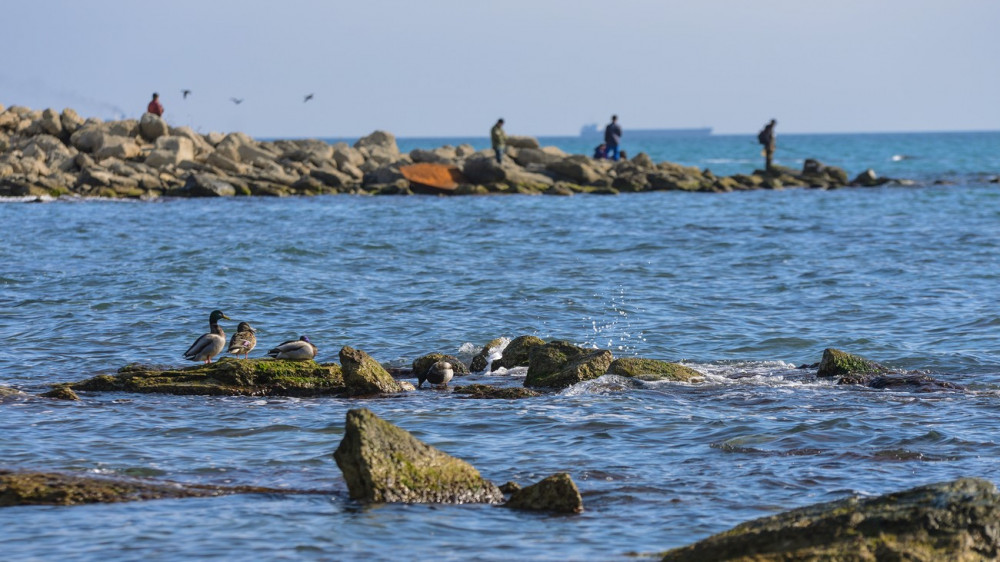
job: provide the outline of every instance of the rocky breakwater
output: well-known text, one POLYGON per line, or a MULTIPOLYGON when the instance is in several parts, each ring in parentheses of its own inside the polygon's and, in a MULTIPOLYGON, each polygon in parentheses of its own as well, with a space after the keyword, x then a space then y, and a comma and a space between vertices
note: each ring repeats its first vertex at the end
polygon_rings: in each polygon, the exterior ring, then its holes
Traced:
POLYGON ((511 137, 504 164, 496 163, 492 150, 475 150, 470 144, 401 153, 393 135, 379 130, 352 144, 305 140, 258 141, 242 133, 197 133, 189 127, 172 127, 158 116, 146 113, 138 120, 103 121, 95 118, 84 119, 71 109, 39 111, 20 106, 0 107, 0 196, 38 197, 77 196, 126 198, 314 195, 332 193, 375 194, 546 194, 561 195, 672 190, 717 192, 792 187, 834 188, 849 185, 878 185, 882 179, 867 172, 850 182, 845 171, 808 159, 800 172, 784 168, 719 178, 709 171, 667 162, 655 163, 645 152, 625 161, 594 160, 584 155, 570 155, 555 147, 542 147, 534 137, 511 137))

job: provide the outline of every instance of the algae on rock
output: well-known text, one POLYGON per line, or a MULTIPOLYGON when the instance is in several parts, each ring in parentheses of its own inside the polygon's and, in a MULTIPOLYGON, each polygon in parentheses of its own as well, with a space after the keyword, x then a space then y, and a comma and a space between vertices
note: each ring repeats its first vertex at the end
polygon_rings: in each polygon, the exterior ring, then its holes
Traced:
POLYGON ((533 485, 512 492, 510 500, 506 503, 505 507, 528 510, 547 511, 562 513, 580 513, 584 511, 582 497, 577 487, 568 473, 563 472, 552 475, 533 485))
POLYGON ((966 478, 953 481, 918 487, 873 498, 852 497, 842 500, 809 506, 747 522, 688 546, 667 551, 661 560, 673 562, 708 560, 774 562, 788 560, 905 560, 931 562, 939 560, 964 561, 994 560, 1000 557, 1000 495, 992 483, 979 479, 966 478))
POLYGON ((402 388, 382 366, 364 351, 354 349, 345 345, 339 352, 343 374, 343 378, 349 394, 353 396, 401 392, 402 388))
POLYGON ((539 387, 564 388, 577 383, 597 378, 606 373, 613 359, 612 354, 609 350, 599 350, 585 349, 565 341, 558 340, 532 348, 528 371, 524 383, 524 387, 539 387))
POLYGON ((852 375, 877 374, 884 374, 890 370, 875 362, 856 355, 832 348, 826 348, 824 352, 817 373, 818 377, 840 377, 852 375))
POLYGON ((656 360, 640 358, 618 358, 613 361, 608 368, 607 373, 647 381, 671 380, 685 382, 700 382, 704 380, 704 376, 700 372, 680 364, 656 360))
POLYGON ((347 482, 350 498, 371 502, 430 503, 499 503, 504 499, 497 486, 482 477, 473 466, 422 442, 403 429, 383 420, 367 409, 354 409, 347 412, 344 437, 333 455, 347 482))
POLYGON ((481 399, 517 399, 540 396, 540 393, 523 387, 498 387, 490 385, 480 384, 473 384, 469 385, 456 387, 453 392, 456 394, 467 395, 466 398, 481 399))

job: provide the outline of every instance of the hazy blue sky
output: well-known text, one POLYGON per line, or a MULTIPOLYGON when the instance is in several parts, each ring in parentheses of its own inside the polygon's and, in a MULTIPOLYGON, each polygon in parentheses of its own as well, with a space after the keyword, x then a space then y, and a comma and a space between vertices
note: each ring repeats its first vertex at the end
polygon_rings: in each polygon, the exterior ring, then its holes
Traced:
POLYGON ((497 117, 504 116, 511 134, 575 134, 585 122, 605 123, 613 112, 627 128, 713 126, 717 133, 755 133, 768 118, 777 117, 780 132, 1000 130, 1000 32, 1000 0, 637 0, 603 1, 581 0, 286 0, 282 2, 195 0, 132 1, 116 0, 13 0, 0 3, 5 51, 0 71, 0 104, 77 109, 83 116, 140 116, 153 90, 160 92, 171 125, 190 125, 203 132, 241 130, 256 136, 359 136, 380 128, 402 136, 484 136, 497 117), (189 99, 181 99, 181 89, 193 90, 189 99), (233 96, 246 99, 238 106, 228 100, 233 96))

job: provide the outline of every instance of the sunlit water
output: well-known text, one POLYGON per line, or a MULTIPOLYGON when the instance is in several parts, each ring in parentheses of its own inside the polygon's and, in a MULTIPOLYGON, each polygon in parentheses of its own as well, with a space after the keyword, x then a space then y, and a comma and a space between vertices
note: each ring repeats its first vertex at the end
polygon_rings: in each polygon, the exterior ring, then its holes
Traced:
MULTIPOLYGON (((21 507, 0 509, 0 541, 3 560, 186 559, 617 559, 683 545, 752 518, 855 493, 877 494, 968 475, 1000 481, 997 417, 1000 413, 1000 185, 962 180, 955 185, 832 191, 799 190, 712 194, 656 193, 617 196, 439 198, 338 196, 283 199, 180 200, 148 203, 90 201, 0 205, 0 383, 31 392, 113 370, 131 361, 182 365, 181 353, 207 326, 208 313, 217 307, 229 314, 228 333, 243 319, 258 328, 257 358, 275 343, 307 334, 320 348, 319 361, 333 361, 344 344, 363 349, 385 364, 404 365, 426 352, 467 355, 494 337, 528 334, 610 349, 617 355, 683 361, 706 375, 704 384, 644 383, 609 376, 536 399, 478 402, 427 389, 397 398, 366 400, 84 394, 80 403, 15 397, 0 401, 1 468, 128 475, 173 481, 321 490, 317 495, 257 495, 69 507, 21 507), (586 512, 575 516, 522 513, 491 506, 363 505, 350 501, 332 454, 342 437, 345 412, 365 406, 430 444, 470 462, 492 481, 529 483, 568 470, 582 491, 586 512), (901 369, 919 369, 969 390, 921 393, 831 385, 798 366, 818 362, 825 347, 839 347, 901 369)), ((516 369, 453 380, 519 386, 526 372, 516 369)), ((961 177, 989 173, 985 165, 961 177)))

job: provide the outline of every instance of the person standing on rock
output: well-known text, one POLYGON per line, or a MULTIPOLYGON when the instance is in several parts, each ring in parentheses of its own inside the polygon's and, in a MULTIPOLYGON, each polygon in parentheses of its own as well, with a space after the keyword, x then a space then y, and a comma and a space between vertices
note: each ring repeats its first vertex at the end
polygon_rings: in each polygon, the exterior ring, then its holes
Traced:
POLYGON ((162 117, 164 110, 163 106, 160 102, 158 93, 152 93, 152 99, 147 108, 147 112, 162 117))
POLYGON ((763 153, 765 157, 765 171, 771 171, 772 167, 772 160, 776 145, 776 136, 774 129, 776 123, 776 119, 771 119, 769 123, 758 133, 758 141, 763 147, 763 153))
POLYGON ((622 133, 622 128, 617 122, 617 115, 612 115, 611 119, 611 123, 608 124, 605 130, 605 143, 607 147, 607 158, 618 161, 620 156, 619 151, 619 144, 622 133))
POLYGON ((496 159, 498 164, 502 164, 502 159, 505 149, 506 139, 506 135, 503 129, 504 120, 501 117, 492 128, 490 134, 492 147, 496 154, 496 159))

